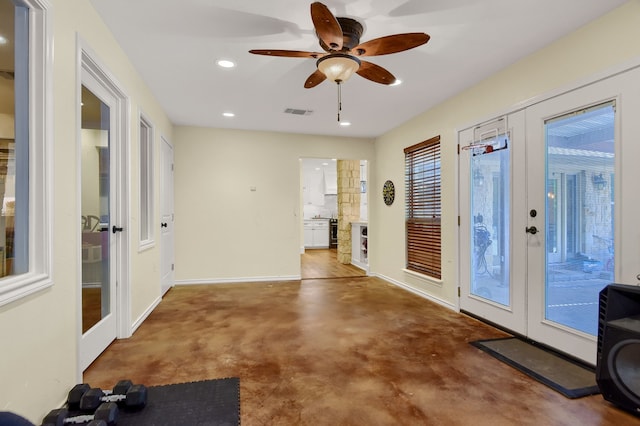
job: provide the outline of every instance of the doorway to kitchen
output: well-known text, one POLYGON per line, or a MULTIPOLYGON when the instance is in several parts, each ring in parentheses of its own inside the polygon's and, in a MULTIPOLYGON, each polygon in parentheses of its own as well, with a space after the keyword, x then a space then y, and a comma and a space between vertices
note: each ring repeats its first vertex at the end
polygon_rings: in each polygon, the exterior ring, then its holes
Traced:
POLYGON ((301 279, 345 278, 366 276, 366 271, 352 263, 351 250, 345 250, 345 246, 351 247, 351 222, 366 220, 367 215, 366 194, 366 161, 317 158, 305 158, 300 160, 302 228, 301 255, 301 279), (338 168, 343 173, 348 168, 352 188, 346 189, 338 183, 338 168), (350 202, 349 208, 345 209, 345 202, 350 202))

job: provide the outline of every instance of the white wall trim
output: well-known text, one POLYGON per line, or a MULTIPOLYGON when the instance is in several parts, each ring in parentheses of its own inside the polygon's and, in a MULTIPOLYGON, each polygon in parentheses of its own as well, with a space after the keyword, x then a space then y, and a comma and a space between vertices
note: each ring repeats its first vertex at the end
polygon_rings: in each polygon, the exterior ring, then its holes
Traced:
POLYGON ((138 253, 145 251, 155 246, 155 206, 156 202, 155 195, 156 180, 155 176, 155 163, 156 153, 155 138, 156 130, 154 125, 150 118, 140 107, 138 110, 138 136, 137 140, 138 158, 138 163, 137 167, 138 173, 137 179, 138 183, 138 195, 137 203, 139 223, 137 232, 138 238, 138 253), (140 177, 140 166, 143 160, 141 150, 141 137, 140 130, 141 125, 145 126, 149 132, 147 141, 150 142, 148 148, 149 150, 147 160, 150 156, 151 161, 147 163, 147 172, 148 176, 147 187, 143 189, 140 177), (141 203, 143 190, 147 196, 147 201, 148 213, 147 217, 148 235, 146 239, 142 239, 140 234, 142 230, 140 226, 142 222, 142 208, 141 203))
POLYGON ((162 300, 162 297, 157 297, 154 301, 143 313, 142 315, 135 320, 131 327, 131 335, 133 335, 142 324, 155 309, 159 305, 162 300))
POLYGON ((27 273, 4 277, 0 282, 0 307, 54 285, 53 274, 53 148, 54 141, 53 116, 53 29, 52 6, 48 0, 23 0, 20 5, 28 8, 29 20, 29 67, 27 79, 28 93, 28 185, 29 206, 28 211, 28 252, 26 256, 29 263, 27 273))
POLYGON ((433 296, 428 293, 410 286, 407 284, 396 280, 381 274, 372 274, 376 277, 386 281, 402 289, 412 293, 420 297, 435 303, 456 312, 460 312, 456 305, 441 299, 433 296))
POLYGON ((301 275, 293 275, 291 276, 261 277, 228 278, 221 279, 219 278, 202 279, 180 280, 175 281, 176 286, 180 285, 184 286, 189 285, 218 284, 242 283, 263 282, 293 281, 301 280, 301 275))

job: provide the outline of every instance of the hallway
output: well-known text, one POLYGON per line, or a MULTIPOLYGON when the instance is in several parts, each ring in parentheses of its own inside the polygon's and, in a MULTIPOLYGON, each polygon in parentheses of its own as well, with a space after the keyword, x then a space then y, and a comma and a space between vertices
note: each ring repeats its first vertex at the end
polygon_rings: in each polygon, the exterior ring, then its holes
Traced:
POLYGON ((239 377, 241 386, 241 417, 243 425, 601 425, 640 424, 640 420, 611 406, 599 395, 571 400, 473 347, 468 341, 505 336, 502 332, 480 322, 425 300, 377 278, 360 277, 355 278, 216 285, 178 286, 169 291, 161 303, 130 339, 114 342, 85 372, 84 381, 94 386, 111 387, 118 379, 126 378, 149 386, 227 377, 239 377))
POLYGON ((366 276, 365 272, 361 269, 351 264, 346 265, 342 264, 337 261, 337 249, 308 249, 301 256, 301 276, 303 280, 310 279, 343 278, 358 277, 362 277, 366 276))

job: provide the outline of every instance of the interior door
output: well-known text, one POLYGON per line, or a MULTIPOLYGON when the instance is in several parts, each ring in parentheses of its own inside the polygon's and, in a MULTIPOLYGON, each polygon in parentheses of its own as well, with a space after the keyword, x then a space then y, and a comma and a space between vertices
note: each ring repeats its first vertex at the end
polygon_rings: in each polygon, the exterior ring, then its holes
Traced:
POLYGON ((174 212, 173 208, 174 204, 174 192, 173 147, 162 137, 162 142, 161 159, 162 163, 161 172, 161 210, 161 291, 163 295, 174 285, 174 212))
POLYGON ((519 111, 463 131, 459 133, 460 153, 460 240, 460 286, 461 292, 460 309, 521 334, 526 334, 526 274, 525 270, 526 258, 524 233, 518 231, 524 229, 525 199, 523 188, 525 184, 524 168, 515 166, 523 163, 525 151, 524 128, 524 113, 519 111))
POLYGON ((114 253, 115 234, 110 227, 115 204, 114 189, 114 171, 112 131, 114 120, 112 110, 115 100, 112 95, 105 90, 89 75, 83 75, 82 94, 81 133, 81 215, 80 231, 82 242, 81 254, 82 274, 81 292, 82 304, 82 334, 80 344, 80 366, 83 371, 117 336, 116 299, 116 263, 114 253))

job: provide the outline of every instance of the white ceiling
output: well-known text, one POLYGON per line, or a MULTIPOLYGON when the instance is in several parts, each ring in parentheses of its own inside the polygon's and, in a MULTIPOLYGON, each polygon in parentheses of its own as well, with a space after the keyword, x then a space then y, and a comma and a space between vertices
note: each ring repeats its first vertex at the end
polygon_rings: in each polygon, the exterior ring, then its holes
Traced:
POLYGON ((409 51, 366 59, 386 68, 404 82, 394 87, 377 84, 355 75, 342 85, 342 120, 353 122, 349 128, 337 124, 337 86, 327 81, 312 89, 303 88, 304 81, 315 69, 315 60, 309 59, 260 56, 247 53, 251 49, 284 49, 322 52, 314 33, 310 15, 310 1, 274 0, 90 0, 164 108, 175 125, 274 131, 294 133, 364 137, 379 136, 470 86, 622 4, 622 0, 323 0, 334 15, 357 18, 366 27, 361 42, 390 34, 410 32, 425 32, 432 37, 427 44, 409 51), (230 59, 238 63, 235 69, 221 69, 216 64, 217 59, 230 59), (286 108, 312 110, 310 115, 284 114, 286 108), (236 113, 234 118, 226 118, 221 114, 228 111, 236 113))

